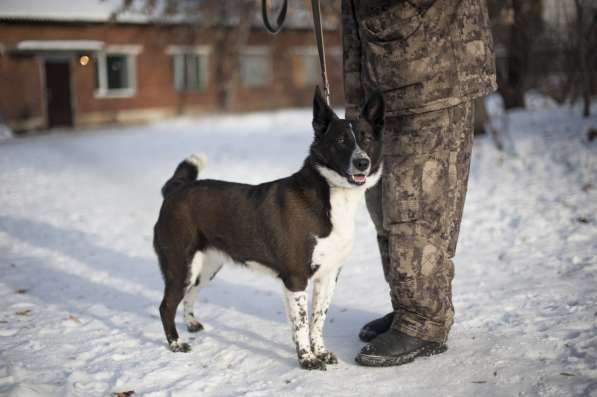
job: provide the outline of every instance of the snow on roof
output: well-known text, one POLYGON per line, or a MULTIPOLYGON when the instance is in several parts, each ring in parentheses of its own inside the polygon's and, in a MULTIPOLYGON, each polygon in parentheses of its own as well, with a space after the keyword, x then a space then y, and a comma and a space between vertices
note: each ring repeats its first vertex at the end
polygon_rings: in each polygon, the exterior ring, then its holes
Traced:
MULTIPOLYGON (((177 9, 173 12, 168 11, 168 1, 162 0, 155 0, 156 6, 151 9, 147 9, 148 0, 133 0, 131 6, 124 10, 124 0, 80 0, 76 1, 68 0, 0 0, 0 20, 87 22, 101 23, 112 20, 116 22, 135 23, 162 22, 173 23, 197 20, 198 16, 192 15, 199 0, 189 0, 179 3, 177 9)), ((311 14, 306 5, 299 1, 290 3, 284 28, 311 28, 312 24, 311 14)), ((262 26, 260 8, 257 1, 252 18, 254 26, 262 26)), ((325 27, 333 29, 335 24, 324 22, 325 27)), ((231 15, 229 23, 236 23, 235 16, 231 15)), ((271 14, 273 19, 275 14, 271 14)))
MULTIPOLYGON (((68 21, 103 22, 109 21, 114 14, 122 8, 123 0, 80 0, 75 2, 71 0, 2 0, 0 3, 0 19, 11 20, 68 21)), ((142 10, 140 6, 125 12, 119 13, 117 20, 122 22, 145 23, 157 16, 155 15, 149 15, 142 10)))

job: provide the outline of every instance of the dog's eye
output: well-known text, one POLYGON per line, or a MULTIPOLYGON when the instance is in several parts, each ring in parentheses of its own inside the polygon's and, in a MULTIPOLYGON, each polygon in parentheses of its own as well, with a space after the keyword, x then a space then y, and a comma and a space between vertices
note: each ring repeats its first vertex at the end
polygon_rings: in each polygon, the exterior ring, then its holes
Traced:
POLYGON ((339 136, 338 138, 337 136, 337 143, 339 144, 343 144, 344 142, 344 138, 343 136, 339 136))

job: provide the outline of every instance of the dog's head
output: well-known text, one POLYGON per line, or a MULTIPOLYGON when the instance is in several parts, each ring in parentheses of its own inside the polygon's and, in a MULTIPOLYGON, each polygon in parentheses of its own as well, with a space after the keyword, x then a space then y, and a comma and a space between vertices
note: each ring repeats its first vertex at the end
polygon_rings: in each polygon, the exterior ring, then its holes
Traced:
POLYGON ((384 109, 383 96, 379 93, 374 93, 367 100, 357 120, 350 120, 340 119, 328 105, 322 96, 320 90, 316 88, 313 107, 313 126, 315 134, 315 138, 310 150, 310 159, 323 177, 333 186, 346 188, 357 187, 371 187, 378 181, 382 170, 382 152, 384 109))

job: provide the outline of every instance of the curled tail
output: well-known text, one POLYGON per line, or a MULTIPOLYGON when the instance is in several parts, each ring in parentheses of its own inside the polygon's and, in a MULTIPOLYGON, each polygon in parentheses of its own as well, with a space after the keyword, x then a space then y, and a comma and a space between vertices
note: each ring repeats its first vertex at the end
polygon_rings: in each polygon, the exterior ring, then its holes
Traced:
POLYGON ((196 180, 199 173, 205 166, 207 162, 207 157, 204 153, 198 155, 194 154, 181 162, 176 169, 173 175, 164 185, 161 191, 164 198, 174 192, 196 180))

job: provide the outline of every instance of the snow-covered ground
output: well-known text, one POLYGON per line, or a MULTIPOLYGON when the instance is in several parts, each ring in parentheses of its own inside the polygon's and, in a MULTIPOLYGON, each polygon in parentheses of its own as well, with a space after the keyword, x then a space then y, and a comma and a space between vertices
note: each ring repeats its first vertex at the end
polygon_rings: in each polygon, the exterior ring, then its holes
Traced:
POLYGON ((310 111, 302 110, 170 121, 149 126, 56 132, 45 136, 7 140, 0 147, 0 396, 99 396, 132 390, 142 396, 577 396, 597 396, 597 142, 587 143, 585 132, 589 126, 597 126, 597 118, 582 120, 577 108, 543 108, 511 114, 510 126, 516 155, 499 153, 487 137, 476 141, 470 185, 456 263, 454 302, 457 313, 447 353, 397 368, 362 368, 352 360, 362 345, 356 336, 363 323, 389 311, 387 288, 382 275, 373 229, 363 205, 357 220, 357 244, 342 274, 325 329, 327 343, 341 361, 324 372, 299 370, 284 313, 278 281, 237 268, 226 268, 200 296, 195 312, 207 330, 189 337, 178 314, 178 327, 194 349, 186 355, 168 351, 157 311, 163 285, 151 246, 152 228, 161 201, 159 189, 179 161, 193 151, 207 152, 210 161, 202 176, 255 183, 287 175, 299 168, 310 142, 310 111))

